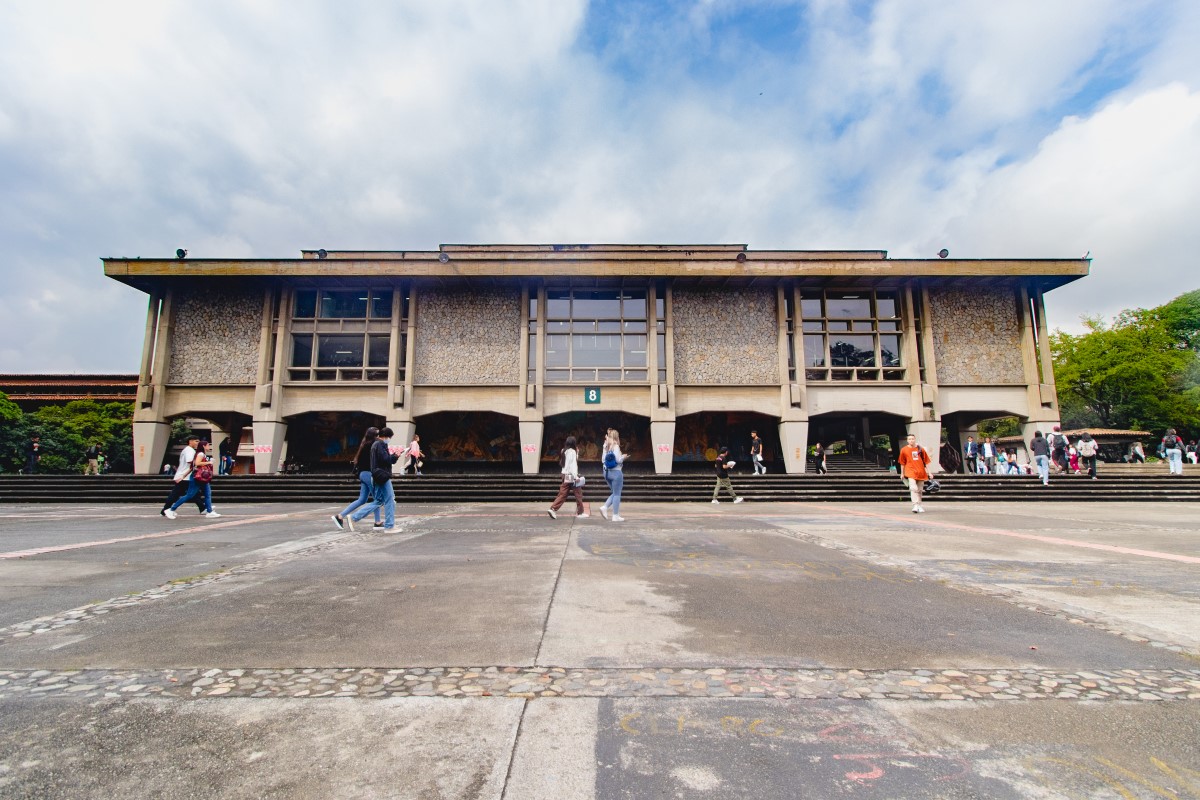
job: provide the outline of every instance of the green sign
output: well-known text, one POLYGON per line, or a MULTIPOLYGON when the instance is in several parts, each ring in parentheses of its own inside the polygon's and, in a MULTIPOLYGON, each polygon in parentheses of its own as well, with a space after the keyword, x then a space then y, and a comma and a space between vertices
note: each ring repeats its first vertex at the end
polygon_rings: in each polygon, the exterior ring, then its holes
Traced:
POLYGON ((598 387, 587 387, 584 391, 585 404, 599 404, 601 401, 601 389, 598 387))

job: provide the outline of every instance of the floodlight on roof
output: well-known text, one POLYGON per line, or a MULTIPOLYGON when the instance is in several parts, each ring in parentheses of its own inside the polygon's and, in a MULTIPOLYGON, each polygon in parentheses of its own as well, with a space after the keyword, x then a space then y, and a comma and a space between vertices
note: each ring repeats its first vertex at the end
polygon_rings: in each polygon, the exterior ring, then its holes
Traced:
POLYGON ((182 260, 187 256, 187 250, 181 248, 176 250, 176 258, 182 260))
POLYGON ((329 253, 324 249, 317 249, 317 255, 318 259, 325 259, 329 253))
POLYGON ((439 262, 444 264, 449 262, 450 258, 449 253, 441 252, 438 257, 439 262))
POLYGON ((944 248, 939 250, 937 254, 939 258, 947 258, 950 252, 944 248))

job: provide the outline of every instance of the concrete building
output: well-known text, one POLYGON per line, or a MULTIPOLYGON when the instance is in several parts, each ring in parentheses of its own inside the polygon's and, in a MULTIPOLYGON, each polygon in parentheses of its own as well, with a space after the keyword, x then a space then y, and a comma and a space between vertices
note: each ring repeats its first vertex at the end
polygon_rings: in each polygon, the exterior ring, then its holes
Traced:
POLYGON ((208 419, 216 436, 232 435, 253 448, 255 472, 274 472, 292 465, 313 469, 343 469, 367 424, 388 424, 405 443, 417 432, 432 464, 445 469, 551 470, 564 436, 579 437, 582 457, 596 459, 605 428, 617 427, 634 460, 662 473, 709 461, 721 444, 744 456, 752 428, 762 436, 773 469, 803 473, 810 444, 845 440, 851 448, 889 449, 911 431, 935 454, 943 427, 954 446, 981 420, 1013 414, 1031 431, 1059 420, 1042 297, 1047 291, 1089 274, 1089 260, 890 259, 884 251, 754 251, 738 245, 444 245, 436 251, 359 252, 303 251, 301 259, 104 259, 105 274, 150 295, 133 423, 136 471, 153 472, 162 462, 173 417, 208 419))

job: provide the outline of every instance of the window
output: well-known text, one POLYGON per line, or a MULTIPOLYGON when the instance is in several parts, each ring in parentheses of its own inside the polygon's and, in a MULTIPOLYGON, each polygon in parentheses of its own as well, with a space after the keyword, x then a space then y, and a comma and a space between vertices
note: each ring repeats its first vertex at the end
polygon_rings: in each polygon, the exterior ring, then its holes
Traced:
MULTIPOLYGON (((391 324, 394 290, 390 288, 328 290, 300 289, 294 293, 292 328, 292 349, 288 372, 289 381, 356 381, 387 382, 391 337, 391 324)), ((401 294, 401 331, 397 382, 404 381, 405 334, 408 297, 401 294)))
MULTIPOLYGON (((885 380, 904 380, 905 374, 901 359, 901 320, 896 292, 865 290, 801 290, 801 303, 804 369, 807 381, 850 380, 866 381, 885 380)), ((788 324, 790 332, 794 322, 789 318, 788 324)))
MULTIPOLYGON (((542 353, 546 383, 648 381, 650 334, 648 293, 644 287, 583 288, 557 286, 546 289, 545 343, 542 353)), ((529 336, 531 354, 537 352, 536 329, 537 309, 531 296, 529 336)), ((661 339, 655 343, 665 358, 665 324, 656 327, 655 335, 662 331, 661 339)), ((660 361, 660 374, 665 380, 665 361, 660 361)), ((535 368, 531 357, 530 374, 532 379, 535 368)))

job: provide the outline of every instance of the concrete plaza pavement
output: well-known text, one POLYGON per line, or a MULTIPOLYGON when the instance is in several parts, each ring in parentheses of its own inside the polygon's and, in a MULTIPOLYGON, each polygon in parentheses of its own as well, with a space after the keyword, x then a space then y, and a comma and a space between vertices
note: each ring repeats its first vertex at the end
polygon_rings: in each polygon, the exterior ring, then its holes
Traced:
POLYGON ((872 797, 1200 797, 1200 538, 1196 504, 929 504, 925 515, 912 515, 905 504, 626 504, 623 523, 548 516, 535 505, 401 506, 398 534, 334 530, 329 507, 227 506, 217 521, 185 509, 174 522, 142 508, 0 505, 0 797, 390 797, 411 798, 872 797))

